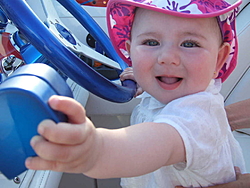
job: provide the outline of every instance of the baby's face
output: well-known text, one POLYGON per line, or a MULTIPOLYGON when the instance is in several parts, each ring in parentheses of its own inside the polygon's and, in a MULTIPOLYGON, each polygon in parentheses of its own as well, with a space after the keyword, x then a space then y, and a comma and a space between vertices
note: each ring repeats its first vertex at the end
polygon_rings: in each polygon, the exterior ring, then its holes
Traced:
POLYGON ((218 73, 226 58, 229 52, 229 45, 225 44, 221 45, 221 38, 219 28, 215 18, 202 18, 198 19, 182 18, 168 15, 144 9, 139 8, 136 13, 131 34, 131 41, 127 41, 127 46, 132 62, 135 78, 139 85, 146 91, 163 103, 167 103, 177 98, 205 90, 212 78, 216 78, 218 73))

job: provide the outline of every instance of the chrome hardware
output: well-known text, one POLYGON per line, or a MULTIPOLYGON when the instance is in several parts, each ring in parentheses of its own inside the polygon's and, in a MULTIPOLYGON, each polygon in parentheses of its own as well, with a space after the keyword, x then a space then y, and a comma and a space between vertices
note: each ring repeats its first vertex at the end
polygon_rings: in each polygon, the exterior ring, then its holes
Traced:
POLYGON ((13 179, 14 183, 19 184, 21 183, 21 180, 18 176, 13 179))
POLYGON ((3 74, 7 77, 10 76, 13 72, 21 66, 24 65, 24 62, 17 58, 13 55, 9 55, 11 56, 6 57, 1 60, 0 69, 2 73, 5 73, 3 74))

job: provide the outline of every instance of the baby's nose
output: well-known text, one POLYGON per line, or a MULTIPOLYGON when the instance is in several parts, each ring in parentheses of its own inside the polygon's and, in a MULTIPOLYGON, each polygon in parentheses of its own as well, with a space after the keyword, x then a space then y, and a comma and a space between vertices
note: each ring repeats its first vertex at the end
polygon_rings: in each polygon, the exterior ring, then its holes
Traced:
POLYGON ((177 66, 180 65, 180 60, 178 52, 178 50, 173 47, 169 45, 164 45, 166 46, 162 46, 162 48, 160 52, 159 51, 158 62, 160 64, 172 64, 177 66))

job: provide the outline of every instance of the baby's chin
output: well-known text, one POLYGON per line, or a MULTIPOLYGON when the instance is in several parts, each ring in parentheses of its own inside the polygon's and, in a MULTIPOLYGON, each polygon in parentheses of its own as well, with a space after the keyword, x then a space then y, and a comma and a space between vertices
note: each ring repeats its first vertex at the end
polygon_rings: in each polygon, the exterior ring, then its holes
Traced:
POLYGON ((163 104, 167 104, 166 105, 171 102, 173 101, 189 95, 195 94, 196 93, 201 91, 195 91, 187 93, 179 94, 179 95, 175 93, 174 95, 174 91, 168 91, 168 93, 165 93, 165 97, 164 95, 160 96, 159 95, 155 96, 154 94, 151 94, 154 98, 163 104))
POLYGON ((168 95, 168 97, 161 96, 157 95, 157 96, 153 94, 151 94, 154 98, 163 104, 167 104, 170 103, 170 102, 175 100, 181 97, 183 96, 174 96, 168 95))

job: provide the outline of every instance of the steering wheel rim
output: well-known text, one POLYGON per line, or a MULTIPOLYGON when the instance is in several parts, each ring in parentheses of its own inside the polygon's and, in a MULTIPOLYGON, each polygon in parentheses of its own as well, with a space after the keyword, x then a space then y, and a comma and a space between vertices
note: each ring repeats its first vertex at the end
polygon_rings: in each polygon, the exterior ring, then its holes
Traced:
MULTIPOLYGON (((70 78, 78 84, 88 90, 92 93, 102 98, 113 102, 122 103, 130 101, 133 97, 136 90, 135 82, 126 83, 122 86, 113 83, 95 71, 91 68, 79 58, 70 50, 60 42, 40 20, 30 8, 24 0, 0 0, 0 6, 23 35, 27 37, 32 45, 49 60, 70 78)), ((94 20, 82 9, 78 3, 73 0, 58 0, 58 2, 68 10, 90 33, 102 46, 106 52, 113 59, 120 64, 122 70, 124 70, 127 66, 116 53, 108 37, 94 20)))

